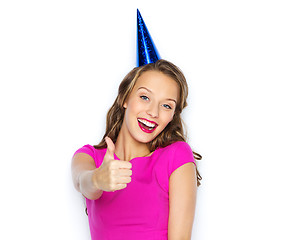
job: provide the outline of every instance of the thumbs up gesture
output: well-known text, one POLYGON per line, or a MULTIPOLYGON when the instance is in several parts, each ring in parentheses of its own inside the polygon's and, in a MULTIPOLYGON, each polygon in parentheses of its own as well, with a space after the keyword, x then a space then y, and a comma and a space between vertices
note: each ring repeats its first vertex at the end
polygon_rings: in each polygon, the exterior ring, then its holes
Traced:
POLYGON ((93 182, 96 187, 101 190, 108 192, 119 190, 126 188, 128 183, 132 182, 131 181, 132 170, 131 169, 132 165, 130 162, 119 160, 114 160, 115 145, 109 137, 106 137, 105 139, 107 146, 107 151, 105 155, 102 163, 100 167, 96 169, 93 175, 93 182))

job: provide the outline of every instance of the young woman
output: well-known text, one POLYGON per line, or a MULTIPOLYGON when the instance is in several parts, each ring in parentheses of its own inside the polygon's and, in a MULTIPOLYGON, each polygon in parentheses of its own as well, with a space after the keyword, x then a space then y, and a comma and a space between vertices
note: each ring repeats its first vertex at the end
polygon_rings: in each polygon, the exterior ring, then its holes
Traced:
POLYGON ((74 154, 72 162, 72 174, 75 188, 85 196, 87 207, 92 240, 98 239, 151 240, 155 239, 166 240, 191 239, 191 235, 196 203, 196 190, 200 183, 201 177, 196 168, 195 159, 201 159, 200 155, 193 152, 186 142, 180 114, 187 104, 188 87, 183 73, 173 64, 165 60, 157 60, 159 61, 135 68, 124 78, 119 87, 118 95, 107 115, 106 132, 101 142, 95 146, 86 145, 78 150, 74 154))

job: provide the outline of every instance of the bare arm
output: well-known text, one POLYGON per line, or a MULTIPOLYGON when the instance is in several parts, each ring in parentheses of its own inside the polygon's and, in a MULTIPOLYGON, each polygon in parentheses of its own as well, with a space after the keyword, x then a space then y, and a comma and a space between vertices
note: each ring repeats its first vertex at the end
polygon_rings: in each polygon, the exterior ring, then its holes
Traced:
POLYGON ((196 202, 197 185, 195 165, 192 163, 187 163, 175 170, 170 177, 169 184, 169 212, 168 235, 168 240, 190 240, 191 238, 192 228, 194 219, 196 202))
POLYGON ((93 180, 94 171, 96 168, 95 163, 93 159, 90 155, 83 153, 78 153, 73 157, 72 162, 72 177, 75 188, 85 196, 86 198, 94 200, 99 198, 102 194, 103 191, 97 188, 93 180))
POLYGON ((128 183, 132 182, 131 181, 132 170, 131 169, 132 165, 131 162, 114 160, 114 154, 115 146, 110 138, 106 137, 107 151, 105 155, 102 163, 100 167, 96 168, 94 160, 90 155, 83 153, 79 153, 74 155, 72 162, 72 176, 74 185, 76 189, 84 195, 87 199, 95 200, 101 197, 103 191, 112 192, 126 188, 128 183))

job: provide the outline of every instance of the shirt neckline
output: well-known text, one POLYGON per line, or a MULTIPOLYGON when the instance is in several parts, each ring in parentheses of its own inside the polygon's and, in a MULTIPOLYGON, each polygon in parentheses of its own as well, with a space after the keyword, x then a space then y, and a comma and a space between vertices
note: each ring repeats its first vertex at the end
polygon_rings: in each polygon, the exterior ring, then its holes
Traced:
MULTIPOLYGON (((129 162, 130 162, 136 159, 142 158, 146 159, 151 158, 154 156, 157 151, 159 151, 160 148, 158 147, 157 149, 153 151, 151 155, 147 156, 139 157, 132 158, 129 162)), ((114 152, 114 156, 115 160, 120 160, 115 153, 114 152)), ((106 150, 107 152, 107 149, 106 150)))

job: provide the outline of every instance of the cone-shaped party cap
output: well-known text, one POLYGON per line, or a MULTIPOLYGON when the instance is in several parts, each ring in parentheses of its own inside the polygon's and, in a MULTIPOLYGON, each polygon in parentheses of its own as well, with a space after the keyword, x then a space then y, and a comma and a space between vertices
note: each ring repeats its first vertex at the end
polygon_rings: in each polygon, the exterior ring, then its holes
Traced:
POLYGON ((143 19, 138 9, 137 10, 137 66, 140 66, 155 62, 160 59, 160 56, 156 48, 143 19))

